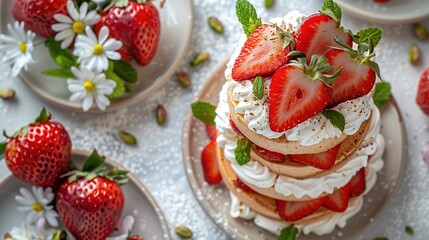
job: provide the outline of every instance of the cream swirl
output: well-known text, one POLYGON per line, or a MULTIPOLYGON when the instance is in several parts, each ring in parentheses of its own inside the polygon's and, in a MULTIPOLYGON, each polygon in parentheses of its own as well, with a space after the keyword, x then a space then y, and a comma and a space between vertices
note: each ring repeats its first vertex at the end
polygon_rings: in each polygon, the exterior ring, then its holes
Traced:
POLYGON ((240 165, 236 162, 231 162, 231 166, 234 172, 245 182, 260 188, 268 188, 272 187, 275 183, 277 175, 274 173, 270 172, 269 168, 260 164, 256 161, 251 161, 244 165, 240 165))
POLYGON ((250 209, 250 207, 239 201, 239 200, 230 190, 231 204, 230 213, 231 217, 236 218, 241 218, 247 220, 253 219, 256 215, 256 213, 250 209))

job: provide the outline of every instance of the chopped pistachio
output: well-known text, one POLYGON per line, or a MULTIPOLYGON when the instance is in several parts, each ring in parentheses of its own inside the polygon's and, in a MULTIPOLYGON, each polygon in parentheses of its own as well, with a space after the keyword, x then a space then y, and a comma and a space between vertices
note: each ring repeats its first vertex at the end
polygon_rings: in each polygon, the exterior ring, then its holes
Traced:
POLYGON ((121 131, 118 132, 118 135, 121 140, 125 143, 129 145, 136 145, 137 143, 137 139, 131 134, 127 132, 121 130, 121 131))
POLYGON ((195 55, 195 56, 191 62, 191 66, 194 67, 195 67, 201 64, 207 60, 209 59, 209 53, 206 51, 200 53, 195 55))
POLYGON ((419 23, 416 23, 413 25, 414 33, 416 36, 418 38, 423 41, 424 41, 428 40, 429 36, 429 33, 427 28, 423 25, 419 23))
POLYGON ((213 16, 208 18, 208 23, 212 30, 213 30, 218 33, 223 34, 224 30, 224 28, 222 22, 217 18, 213 16))
POLYGON ((158 105, 156 109, 156 117, 158 125, 162 125, 166 122, 167 116, 167 112, 163 106, 164 105, 158 105))
POLYGON ((192 237, 193 235, 192 231, 188 228, 184 226, 179 226, 175 228, 175 231, 178 236, 182 239, 188 239, 192 237))
POLYGON ((405 229, 406 233, 411 236, 415 235, 414 234, 414 231, 412 227, 408 226, 406 226, 405 229))
POLYGON ((271 7, 274 1, 275 0, 264 0, 265 9, 266 7, 267 9, 271 7))
POLYGON ((409 54, 409 60, 411 64, 417 64, 419 62, 421 53, 419 47, 415 44, 413 44, 410 49, 409 54))
POLYGON ((184 88, 188 88, 190 86, 191 82, 191 81, 190 77, 188 73, 184 71, 179 71, 177 74, 177 79, 179 84, 184 88))
POLYGON ((11 88, 0 88, 0 97, 6 100, 11 99, 13 99, 15 96, 15 91, 11 88))

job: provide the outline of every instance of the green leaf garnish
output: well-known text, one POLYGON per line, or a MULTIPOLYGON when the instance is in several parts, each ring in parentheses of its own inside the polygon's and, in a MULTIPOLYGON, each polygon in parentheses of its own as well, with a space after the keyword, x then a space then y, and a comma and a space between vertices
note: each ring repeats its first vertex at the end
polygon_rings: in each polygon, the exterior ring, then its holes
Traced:
POLYGON ((354 41, 358 44, 363 43, 370 44, 370 41, 372 41, 374 47, 376 47, 381 39, 382 35, 382 30, 378 28, 365 28, 367 29, 362 29, 353 37, 354 41))
POLYGON ((379 65, 375 62, 370 60, 368 61, 367 62, 367 63, 371 69, 375 72, 378 78, 382 80, 380 72, 380 70, 379 65))
POLYGON ((294 225, 289 225, 291 226, 286 227, 281 230, 280 234, 277 239, 278 240, 295 240, 297 235, 299 231, 298 230, 294 225))
POLYGON ((391 94, 391 88, 390 83, 386 82, 380 82, 376 84, 376 88, 375 92, 373 96, 374 104, 380 109, 381 109, 383 105, 389 101, 391 94))
POLYGON ((322 110, 322 115, 329 120, 332 124, 333 125, 339 129, 339 130, 344 131, 345 127, 345 118, 340 112, 333 110, 328 110, 324 109, 326 110, 322 110))
POLYGON ((262 25, 262 20, 258 17, 255 9, 251 3, 246 0, 237 0, 236 3, 236 13, 239 21, 242 25, 242 27, 246 36, 250 36, 250 35, 255 29, 261 25, 262 25))
POLYGON ((195 117, 206 124, 211 125, 215 125, 214 118, 215 120, 216 114, 216 106, 213 105, 207 102, 197 101, 199 102, 192 103, 191 106, 192 112, 194 116, 195 117))
POLYGON ((56 64, 62 68, 71 68, 71 66, 77 66, 77 57, 73 56, 69 49, 62 49, 61 47, 61 43, 55 40, 54 37, 50 37, 46 40, 45 44, 46 46, 49 50, 50 55, 52 59, 56 64))
POLYGON ((336 3, 332 0, 325 0, 323 5, 322 8, 321 13, 329 16, 337 22, 341 22, 342 14, 341 8, 339 7, 337 3, 336 3))
POLYGON ((411 236, 415 235, 414 234, 414 231, 412 227, 408 226, 406 226, 405 229, 406 233, 411 236))
POLYGON ((250 155, 252 143, 248 140, 243 138, 237 141, 237 146, 234 152, 236 161, 239 165, 243 165, 247 164, 250 160, 250 155))
POLYGON ((125 86, 123 80, 119 76, 114 73, 109 71, 105 71, 104 73, 106 77, 106 79, 109 79, 115 81, 116 85, 111 94, 107 96, 110 100, 116 99, 120 97, 125 90, 125 86))
POLYGON ((43 73, 43 74, 54 77, 63 78, 76 78, 70 69, 48 69, 41 72, 43 73))
POLYGON ((254 81, 253 84, 253 93, 260 101, 264 96, 264 80, 261 76, 257 76, 254 81))
POLYGON ((110 1, 116 5, 114 6, 120 7, 124 7, 128 6, 129 2, 129 0, 112 0, 110 1))
POLYGON ((134 83, 137 82, 138 78, 137 77, 137 72, 134 67, 130 64, 126 62, 120 60, 112 62, 114 63, 113 72, 126 82, 130 83, 134 83))
POLYGON ((35 122, 37 123, 44 122, 48 121, 51 117, 51 114, 43 107, 38 117, 36 118, 35 122))
POLYGON ((6 151, 7 142, 4 142, 0 143, 0 159, 1 161, 4 157, 5 149, 6 151))
POLYGON ((101 165, 105 161, 105 157, 98 154, 99 153, 95 150, 93 150, 93 151, 89 157, 85 160, 82 170, 84 172, 91 172, 93 171, 101 165))

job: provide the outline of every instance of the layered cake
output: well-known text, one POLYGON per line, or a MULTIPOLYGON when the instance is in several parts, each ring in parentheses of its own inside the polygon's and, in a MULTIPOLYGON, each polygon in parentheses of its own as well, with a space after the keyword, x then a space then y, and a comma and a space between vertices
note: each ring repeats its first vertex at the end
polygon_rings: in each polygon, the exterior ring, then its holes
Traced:
MULTIPOLYGON (((383 167, 382 156, 386 141, 380 133, 380 113, 373 101, 378 66, 372 61, 374 49, 381 37, 381 31, 375 28, 363 29, 354 35, 340 26, 341 12, 335 2, 326 0, 320 13, 307 16, 295 11, 287 13, 284 17, 274 18, 266 23, 258 22, 255 17, 250 17, 252 25, 248 27, 241 13, 237 13, 245 33, 227 65, 225 76, 226 80, 219 95, 219 101, 216 111, 217 146, 218 164, 223 181, 230 191, 231 201, 231 216, 254 221, 259 226, 278 235, 285 227, 292 225, 304 234, 313 233, 319 235, 328 234, 338 226, 343 228, 348 220, 361 211, 364 196, 375 186, 378 171, 383 167)), ((238 0, 237 9, 243 4, 249 6, 249 2, 238 0)))

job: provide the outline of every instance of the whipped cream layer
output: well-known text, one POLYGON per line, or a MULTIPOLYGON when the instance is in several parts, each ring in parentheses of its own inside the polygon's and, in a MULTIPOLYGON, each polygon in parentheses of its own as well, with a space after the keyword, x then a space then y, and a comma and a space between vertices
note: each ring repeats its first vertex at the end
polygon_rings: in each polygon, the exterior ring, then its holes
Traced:
MULTIPOLYGON (((284 136, 291 141, 299 141, 301 145, 306 146, 315 145, 328 138, 338 137, 343 133, 320 113, 301 123, 293 128, 283 132, 276 132, 271 130, 269 122, 269 104, 266 97, 269 93, 270 78, 265 78, 265 97, 260 100, 253 95, 253 83, 249 80, 237 82, 232 79, 232 69, 237 58, 247 38, 244 35, 240 40, 238 46, 227 64, 227 68, 225 72, 225 76, 229 84, 228 90, 232 92, 232 100, 238 102, 235 112, 243 115, 245 120, 248 124, 248 128, 256 133, 264 136, 270 139, 278 138, 284 136)), ((346 123, 344 133, 348 135, 353 135, 358 131, 362 123, 370 117, 371 111, 370 101, 372 98, 372 92, 362 97, 344 102, 331 109, 338 111, 344 115, 346 123)), ((285 16, 272 19, 268 22, 274 23, 286 31, 293 32, 307 17, 297 11, 292 11, 285 16)))
POLYGON ((260 188, 269 188, 274 187, 275 191, 286 196, 293 196, 297 198, 301 198, 306 195, 312 198, 316 198, 323 193, 332 193, 335 189, 340 188, 349 182, 359 169, 367 166, 369 156, 373 155, 381 158, 385 145, 384 138, 379 134, 380 126, 380 114, 378 109, 373 103, 371 98, 370 102, 369 100, 373 114, 369 130, 362 144, 359 148, 354 157, 343 166, 335 171, 325 176, 311 178, 300 180, 285 176, 281 176, 270 171, 269 168, 254 160, 244 165, 240 165, 236 162, 234 153, 239 137, 232 129, 229 120, 229 107, 227 101, 227 93, 229 84, 224 84, 220 93, 220 98, 218 106, 216 110, 217 115, 215 119, 217 129, 220 133, 217 139, 218 145, 223 148, 225 158, 231 162, 231 167, 241 180, 247 183, 260 188))
MULTIPOLYGON (((383 161, 381 157, 381 153, 374 155, 371 159, 366 170, 366 190, 363 195, 358 197, 354 202, 349 204, 348 208, 342 213, 333 212, 329 217, 322 220, 303 225, 295 225, 301 233, 308 234, 313 233, 319 236, 328 234, 334 230, 336 226, 343 228, 346 226, 347 221, 358 213, 362 209, 363 203, 363 196, 367 194, 375 185, 377 177, 377 173, 383 166, 383 161)), ((252 211, 250 207, 239 201, 239 200, 235 195, 230 192, 231 200, 231 204, 230 213, 233 218, 242 218, 247 220, 254 219, 255 224, 264 229, 274 234, 279 235, 282 229, 288 226, 288 224, 284 222, 271 219, 252 211)))

